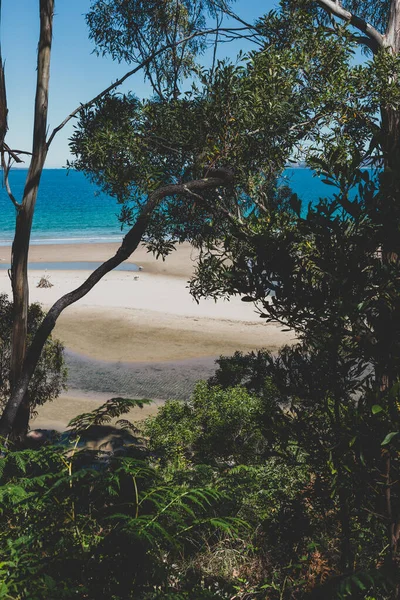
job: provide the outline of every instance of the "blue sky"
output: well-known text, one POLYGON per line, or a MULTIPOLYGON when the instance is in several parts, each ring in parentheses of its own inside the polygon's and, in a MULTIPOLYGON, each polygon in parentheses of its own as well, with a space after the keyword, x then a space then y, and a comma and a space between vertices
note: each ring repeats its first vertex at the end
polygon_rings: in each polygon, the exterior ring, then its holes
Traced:
MULTIPOLYGON (((84 15, 89 9, 90 0, 56 0, 50 90, 49 117, 49 126, 50 130, 56 126, 78 105, 87 101, 130 69, 128 65, 115 63, 109 59, 95 56, 93 52, 93 44, 89 40, 84 15)), ((36 54, 38 30, 38 10, 39 0, 19 0, 15 2, 4 0, 1 28, 2 51, 6 66, 6 79, 9 114, 9 130, 7 138, 8 144, 14 148, 30 150, 31 144, 36 71, 36 54)), ((56 137, 50 149, 46 165, 51 168, 64 166, 69 157, 68 138, 73 130, 70 123, 56 137)), ((273 0, 236 0, 235 11, 243 18, 250 21, 268 11, 278 3, 273 0)), ((137 74, 124 85, 123 90, 130 90, 140 97, 149 96, 149 87, 144 83, 142 74, 137 74)), ((240 47, 224 44, 223 51, 226 55, 235 56, 240 47)))

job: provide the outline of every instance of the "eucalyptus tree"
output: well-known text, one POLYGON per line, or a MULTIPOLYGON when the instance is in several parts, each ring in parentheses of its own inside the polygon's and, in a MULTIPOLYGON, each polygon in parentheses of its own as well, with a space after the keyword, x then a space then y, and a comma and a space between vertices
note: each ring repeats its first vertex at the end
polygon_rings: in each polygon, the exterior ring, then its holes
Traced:
MULTIPOLYGON (((376 63, 377 76, 382 78, 386 77, 386 83, 389 88, 398 88, 398 59, 400 51, 400 3, 396 0, 386 0, 382 2, 367 1, 363 2, 356 0, 334 2, 330 0, 317 0, 317 4, 332 17, 343 21, 363 34, 353 36, 356 42, 368 48, 376 57, 380 56, 376 63), (382 60, 384 55, 386 60, 382 60)), ((399 108, 394 101, 393 94, 398 95, 395 90, 391 89, 392 95, 381 100, 381 115, 382 143, 385 150, 385 161, 388 167, 394 171, 399 166, 400 154, 399 138, 400 116, 399 108)))
MULTIPOLYGON (((28 257, 32 223, 40 181, 49 148, 56 134, 84 108, 90 106, 123 83, 128 77, 141 70, 157 89, 168 97, 178 94, 178 84, 192 66, 196 55, 204 49, 204 43, 195 40, 208 33, 223 35, 224 31, 220 26, 219 10, 228 4, 205 0, 144 3, 134 0, 127 3, 101 2, 94 1, 87 20, 92 27, 92 34, 101 52, 100 30, 105 26, 104 34, 111 45, 111 51, 120 38, 118 31, 118 24, 121 18, 131 25, 126 41, 137 49, 119 57, 131 63, 131 68, 126 74, 92 99, 76 108, 48 135, 48 109, 50 86, 50 65, 52 45, 53 19, 55 0, 38 0, 40 26, 37 59, 37 77, 34 107, 34 122, 31 152, 15 149, 4 140, 8 137, 6 84, 4 64, 0 61, 0 154, 5 188, 16 210, 16 221, 11 260, 11 275, 14 309, 10 378, 12 394, 0 420, 0 434, 7 437, 12 429, 14 437, 24 435, 28 426, 29 414, 29 401, 26 391, 48 334, 54 326, 56 317, 65 307, 84 295, 105 273, 127 258, 137 245, 146 228, 149 215, 164 195, 171 191, 166 189, 154 190, 134 229, 126 237, 119 252, 78 291, 69 295, 51 312, 41 333, 41 342, 36 341, 34 347, 27 358, 27 325, 29 298, 28 277, 28 257), (9 179, 10 170, 14 162, 22 162, 22 155, 30 155, 30 163, 22 196, 19 200, 13 193, 9 179), (217 19, 216 28, 205 30, 205 17, 206 13, 217 19)), ((185 188, 176 187, 175 191, 186 195, 192 190, 225 185, 230 178, 220 172, 218 176, 197 180, 185 188)), ((237 35, 232 29, 225 32, 227 36, 237 35)))

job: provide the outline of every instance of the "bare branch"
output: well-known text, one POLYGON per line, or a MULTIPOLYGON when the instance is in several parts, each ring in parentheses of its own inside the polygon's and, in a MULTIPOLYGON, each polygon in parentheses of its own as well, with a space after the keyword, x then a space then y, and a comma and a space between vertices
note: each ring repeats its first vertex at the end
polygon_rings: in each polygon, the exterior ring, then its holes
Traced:
POLYGON ((211 78, 213 78, 214 73, 215 69, 216 61, 217 50, 219 38, 219 29, 222 24, 223 17, 221 16, 222 17, 217 17, 216 24, 216 29, 215 40, 213 46, 213 55, 211 69, 211 78))
POLYGON ((4 152, 1 155, 1 164, 2 164, 4 184, 8 195, 11 201, 17 210, 21 209, 21 204, 17 201, 12 192, 11 187, 9 181, 9 173, 12 165, 11 163, 12 159, 9 155, 8 164, 6 164, 4 152))
MULTIPOLYGON (((342 7, 341 3, 331 0, 316 0, 317 4, 327 12, 340 19, 348 23, 366 35, 370 41, 368 47, 375 53, 381 48, 385 46, 385 41, 384 36, 371 25, 363 19, 353 14, 342 7)), ((365 43, 365 38, 362 37, 357 40, 362 43, 365 43)))
POLYGON ((12 156, 13 160, 20 163, 23 162, 19 157, 20 154, 25 155, 32 156, 32 152, 16 149, 12 149, 7 146, 6 147, 6 151, 12 156))
MULTIPOLYGON (((0 151, 3 152, 3 145, 4 141, 8 128, 8 124, 7 120, 8 114, 7 104, 6 89, 4 68, 4 64, 2 59, 1 36, 0 39, 0 151)), ((0 1, 0 26, 1 24, 2 8, 2 4, 1 0, 0 1)))
POLYGON ((16 163, 20 163, 24 162, 23 160, 19 158, 19 154, 24 154, 31 155, 32 153, 25 151, 16 150, 12 149, 3 141, 3 151, 11 156, 11 157, 16 163))
POLYGON ((353 41, 360 45, 363 45, 369 48, 372 52, 372 53, 376 53, 377 47, 375 41, 370 38, 366 36, 363 36, 353 35, 352 38, 353 41))
POLYGON ((3 148, 4 141, 8 128, 7 118, 8 114, 6 92, 4 66, 1 55, 1 46, 0 48, 0 150, 4 149, 3 148))
POLYGON ((254 24, 252 24, 246 21, 234 12, 232 11, 226 6, 224 9, 224 13, 240 23, 245 27, 242 28, 249 30, 253 30, 258 33, 256 34, 261 34, 261 28, 254 24))

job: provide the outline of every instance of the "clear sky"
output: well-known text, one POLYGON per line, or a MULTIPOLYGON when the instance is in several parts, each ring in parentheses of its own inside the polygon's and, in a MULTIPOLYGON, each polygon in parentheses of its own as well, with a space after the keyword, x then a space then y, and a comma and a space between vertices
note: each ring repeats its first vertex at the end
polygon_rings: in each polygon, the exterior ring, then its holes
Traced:
MULTIPOLYGON (((81 103, 86 102, 130 69, 129 65, 116 63, 109 59, 95 56, 93 52, 94 45, 88 38, 88 32, 84 16, 90 5, 90 0, 56 0, 50 88, 49 121, 50 131, 56 126, 74 109, 81 103)), ((2 50, 6 71, 7 98, 9 111, 9 129, 7 141, 11 147, 26 150, 31 150, 31 143, 36 72, 36 53, 39 23, 38 18, 38 10, 39 0, 3 0, 3 10, 1 28, 2 50)), ((70 122, 56 137, 49 151, 46 167, 64 167, 69 156, 68 138, 71 134, 72 126, 70 122)), ((271 9, 278 2, 273 0, 236 0, 235 11, 243 18, 250 22, 271 9)), ((149 87, 144 83, 142 74, 137 74, 124 85, 123 91, 131 90, 140 97, 149 96, 149 87)), ((241 46, 224 44, 223 51, 227 56, 235 57, 241 46)))

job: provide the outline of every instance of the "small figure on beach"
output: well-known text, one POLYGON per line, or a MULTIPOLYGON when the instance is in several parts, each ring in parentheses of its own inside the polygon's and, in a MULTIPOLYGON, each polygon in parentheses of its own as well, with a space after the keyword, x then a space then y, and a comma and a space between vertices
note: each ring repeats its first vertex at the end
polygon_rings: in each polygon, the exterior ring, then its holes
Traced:
POLYGON ((41 278, 38 283, 36 287, 39 288, 49 288, 53 287, 53 285, 50 280, 50 279, 46 272, 41 278))

